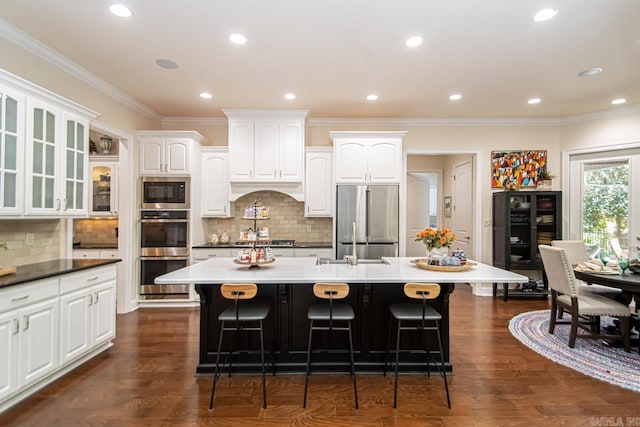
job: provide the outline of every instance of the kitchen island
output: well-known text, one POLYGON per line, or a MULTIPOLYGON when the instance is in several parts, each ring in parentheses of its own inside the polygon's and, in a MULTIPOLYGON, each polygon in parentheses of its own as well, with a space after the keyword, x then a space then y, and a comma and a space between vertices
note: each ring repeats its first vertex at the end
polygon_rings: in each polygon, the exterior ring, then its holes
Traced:
MULTIPOLYGON (((266 347, 271 350, 276 372, 303 372, 305 367, 308 332, 307 310, 310 305, 318 302, 312 291, 312 285, 317 282, 345 282, 351 284, 351 291, 345 301, 354 308, 356 318, 353 325, 356 365, 359 372, 379 372, 383 370, 389 320, 388 304, 408 301, 402 290, 405 282, 429 282, 442 284, 442 292, 438 298, 429 303, 443 315, 441 326, 446 371, 452 372, 449 348, 449 298, 457 283, 527 283, 528 277, 479 263, 466 272, 443 272, 420 269, 409 261, 413 258, 383 258, 384 263, 336 264, 318 264, 314 258, 278 258, 275 262, 252 269, 245 265, 236 264, 232 258, 215 258, 160 276, 155 281, 159 284, 193 283, 201 299, 199 363, 196 370, 198 374, 213 373, 220 325, 216 317, 231 303, 221 297, 219 288, 221 283, 255 283, 259 285, 257 299, 270 305, 271 309, 266 327, 266 347)), ((350 370, 347 354, 323 353, 313 356, 313 371, 337 372, 350 370)), ((243 372, 259 372, 259 355, 240 355, 234 357, 233 370, 243 372)), ((411 354, 399 368, 404 371, 416 371, 423 358, 418 354, 411 354)), ((334 336, 332 346, 337 349, 348 348, 346 337, 334 336)), ((258 334, 242 343, 245 348, 259 349, 258 334)), ((408 336, 403 348, 418 347, 421 340, 408 336)), ((317 346, 328 347, 330 343, 322 338, 317 346)), ((436 348, 434 342, 429 348, 436 348)))

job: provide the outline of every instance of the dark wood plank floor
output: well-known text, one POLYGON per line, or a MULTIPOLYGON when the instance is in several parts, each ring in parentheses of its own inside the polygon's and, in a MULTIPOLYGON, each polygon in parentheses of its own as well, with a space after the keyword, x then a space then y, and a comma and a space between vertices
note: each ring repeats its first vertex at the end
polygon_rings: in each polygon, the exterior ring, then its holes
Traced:
POLYGON ((0 426, 63 426, 80 425, 121 426, 154 425, 186 426, 195 425, 238 426, 404 426, 539 426, 543 425, 584 426, 601 425, 602 417, 640 417, 640 394, 601 382, 559 365, 529 350, 512 337, 507 328, 509 320, 517 313, 547 307, 546 300, 536 299, 503 301, 499 299, 474 297, 468 286, 459 286, 451 296, 452 357, 455 373, 449 381, 453 409, 447 409, 441 377, 401 376, 398 409, 392 408, 393 378, 376 375, 359 375, 360 410, 354 410, 350 378, 346 375, 332 376, 316 375, 311 377, 308 408, 302 409, 303 375, 280 375, 268 378, 268 410, 262 409, 260 377, 222 377, 217 390, 216 409, 210 413, 207 408, 212 378, 194 376, 198 344, 198 311, 194 309, 144 309, 118 317, 118 335, 113 348, 0 415, 0 426))

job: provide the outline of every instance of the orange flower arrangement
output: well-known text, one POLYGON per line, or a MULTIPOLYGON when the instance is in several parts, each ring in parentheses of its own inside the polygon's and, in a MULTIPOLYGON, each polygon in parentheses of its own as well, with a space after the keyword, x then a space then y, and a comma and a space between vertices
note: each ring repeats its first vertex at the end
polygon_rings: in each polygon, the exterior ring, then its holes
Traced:
POLYGON ((415 241, 422 241, 428 249, 435 248, 450 247, 452 243, 456 240, 456 235, 446 228, 443 227, 439 228, 427 228, 417 233, 416 236, 415 241))

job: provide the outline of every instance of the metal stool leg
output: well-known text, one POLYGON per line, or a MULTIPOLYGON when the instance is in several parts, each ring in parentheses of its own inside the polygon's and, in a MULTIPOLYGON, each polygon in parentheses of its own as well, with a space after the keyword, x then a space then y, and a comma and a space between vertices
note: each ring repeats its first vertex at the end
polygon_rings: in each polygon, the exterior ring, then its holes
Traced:
POLYGON ((398 375, 399 360, 400 346, 401 324, 401 319, 396 319, 397 323, 396 351, 395 366, 394 390, 394 398, 393 407, 396 408, 397 406, 397 397, 398 375))
POLYGON ((220 375, 219 368, 219 362, 224 331, 224 320, 221 325, 218 345, 215 365, 214 376, 211 394, 210 399, 209 410, 212 410, 213 408, 214 395, 217 382, 220 375))
POLYGON ((312 343, 313 321, 312 319, 310 322, 309 336, 307 358, 305 380, 304 395, 303 408, 306 408, 307 399, 307 395, 308 381, 310 374, 310 363, 312 343))
POLYGON ((387 341, 385 351, 383 365, 383 376, 386 376, 387 370, 387 365, 389 349, 391 345, 392 332, 393 324, 393 316, 390 316, 390 319, 389 324, 387 329, 388 329, 387 341))
POLYGON ((439 327, 439 323, 437 320, 435 321, 437 337, 439 349, 441 362, 441 374, 444 380, 445 387, 448 406, 449 409, 451 409, 451 404, 448 386, 448 383, 444 365, 444 357, 441 338, 439 327))
POLYGON ((348 321, 349 344, 350 350, 350 354, 351 372, 353 380, 354 393, 355 407, 357 409, 359 408, 357 390, 356 377, 355 368, 354 355, 352 339, 351 321, 348 321))
POLYGON ((262 372, 262 379, 263 399, 263 408, 266 409, 267 407, 266 386, 265 371, 264 350, 263 327, 263 321, 261 320, 259 321, 260 327, 260 331, 259 329, 260 335, 261 352, 262 372))

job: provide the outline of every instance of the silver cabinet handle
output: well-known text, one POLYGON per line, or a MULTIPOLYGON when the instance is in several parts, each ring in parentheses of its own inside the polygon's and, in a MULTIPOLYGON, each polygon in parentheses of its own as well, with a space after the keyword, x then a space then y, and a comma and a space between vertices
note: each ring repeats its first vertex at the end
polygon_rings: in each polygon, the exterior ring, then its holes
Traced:
POLYGON ((12 297, 11 301, 14 302, 20 301, 29 298, 29 295, 28 294, 21 297, 13 298, 12 297))
POLYGON ((19 323, 19 319, 15 318, 14 320, 13 318, 13 323, 14 327, 13 334, 15 335, 19 333, 20 326, 19 323))
POLYGON ((29 317, 30 316, 26 315, 24 316, 23 316, 25 323, 23 330, 28 330, 30 325, 29 324, 29 317))
POLYGON ((95 303, 98 303, 99 301, 99 293, 97 292, 95 292, 95 303))
POLYGON ((61 201, 60 199, 56 199, 56 205, 55 210, 59 211, 61 208, 61 201))
POLYGON ((252 177, 253 177, 253 171, 251 168, 249 171, 249 176, 252 177))
POLYGON ((209 259, 210 258, 215 257, 217 257, 217 254, 208 254, 209 259))
POLYGON ((93 303, 93 298, 92 294, 89 294, 87 295, 88 299, 88 306, 91 306, 93 303))
POLYGON ((90 282, 95 281, 99 279, 99 276, 94 276, 96 277, 89 278, 88 277, 87 282, 90 282))

